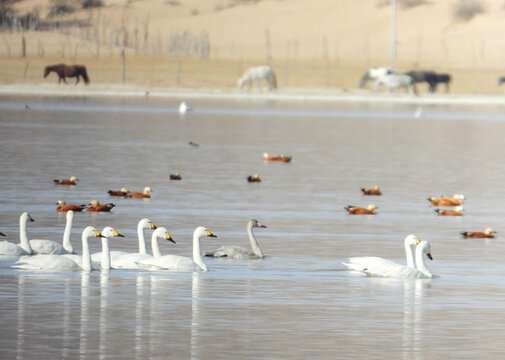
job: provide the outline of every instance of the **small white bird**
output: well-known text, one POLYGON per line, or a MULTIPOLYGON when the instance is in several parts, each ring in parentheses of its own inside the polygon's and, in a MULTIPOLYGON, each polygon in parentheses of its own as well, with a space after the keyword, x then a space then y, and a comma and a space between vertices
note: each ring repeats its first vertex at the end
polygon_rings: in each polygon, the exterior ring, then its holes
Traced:
POLYGON ((194 110, 190 107, 189 107, 185 101, 182 101, 179 106, 179 114, 184 114, 188 112, 194 110))

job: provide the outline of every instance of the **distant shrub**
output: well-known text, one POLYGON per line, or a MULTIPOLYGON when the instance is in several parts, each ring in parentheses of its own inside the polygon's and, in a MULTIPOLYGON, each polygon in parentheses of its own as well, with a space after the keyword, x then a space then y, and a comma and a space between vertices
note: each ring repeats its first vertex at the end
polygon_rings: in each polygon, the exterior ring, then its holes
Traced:
POLYGON ((478 0, 459 0, 454 6, 453 10, 453 14, 456 19, 463 20, 467 21, 477 15, 485 12, 485 8, 482 2, 478 0))
POLYGON ((77 9, 79 4, 74 0, 52 0, 51 3, 49 14, 49 16, 54 16, 72 13, 73 12, 77 9))
POLYGON ((101 0, 83 0, 81 5, 83 9, 85 9, 101 7, 103 6, 103 1, 101 0))
POLYGON ((167 0, 166 3, 167 4, 173 6, 179 6, 182 4, 179 1, 175 0, 167 0))
MULTIPOLYGON (((414 7, 423 5, 428 4, 428 0, 397 0, 397 3, 399 7, 404 8, 412 8, 414 7)), ((376 6, 379 7, 383 7, 391 5, 391 0, 378 0, 376 6)))

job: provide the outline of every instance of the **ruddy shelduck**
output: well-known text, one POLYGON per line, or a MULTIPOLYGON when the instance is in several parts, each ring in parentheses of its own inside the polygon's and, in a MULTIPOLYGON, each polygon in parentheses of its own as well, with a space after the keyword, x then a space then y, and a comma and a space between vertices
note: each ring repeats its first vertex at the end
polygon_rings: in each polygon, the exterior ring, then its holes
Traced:
POLYGON ((119 190, 108 190, 108 194, 111 196, 115 196, 124 197, 129 193, 130 193, 126 188, 122 188, 119 190))
POLYGON ((374 215, 376 214, 375 210, 378 208, 373 204, 371 204, 364 208, 349 205, 344 208, 350 213, 348 214, 357 215, 374 215))
POLYGON ((76 185, 76 181, 78 181, 78 180, 75 176, 72 176, 68 179, 55 179, 53 180, 55 184, 60 185, 76 185))
POLYGON ((150 192, 153 190, 148 186, 146 186, 143 191, 144 192, 137 192, 129 193, 124 197, 131 198, 149 198, 151 197, 150 192))
POLYGON ((67 203, 63 200, 58 200, 57 204, 58 206, 56 209, 56 211, 61 212, 66 212, 70 210, 77 212, 80 212, 88 206, 86 205, 77 205, 65 204, 67 203))
POLYGON ((85 210, 92 212, 108 212, 116 205, 112 203, 101 204, 96 200, 92 200, 89 205, 89 207, 85 210))
POLYGON ((493 231, 492 228, 487 228, 483 231, 485 232, 471 232, 465 231, 467 232, 461 232, 461 235, 465 238, 494 238, 494 233, 495 235, 496 231, 493 231))
POLYGON ((426 200, 430 201, 433 206, 458 206, 463 204, 464 197, 465 196, 460 194, 456 194, 451 197, 444 196, 438 197, 430 197, 426 200))
POLYGON ((460 206, 458 206, 453 209, 434 209, 435 213, 436 211, 439 216, 462 216, 463 214, 463 208, 460 206))
POLYGON ((363 193, 363 195, 375 195, 379 196, 382 195, 382 194, 378 186, 373 187, 375 188, 361 188, 361 190, 363 193))

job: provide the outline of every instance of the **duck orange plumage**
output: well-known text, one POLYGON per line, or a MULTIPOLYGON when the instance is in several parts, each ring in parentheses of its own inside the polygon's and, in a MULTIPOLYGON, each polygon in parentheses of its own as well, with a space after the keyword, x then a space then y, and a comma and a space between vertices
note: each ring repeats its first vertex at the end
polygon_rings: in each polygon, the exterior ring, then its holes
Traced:
POLYGON ((150 198, 150 192, 153 190, 148 186, 146 186, 143 191, 144 192, 135 192, 129 193, 124 197, 131 198, 150 198))
POLYGON ((108 190, 108 194, 111 196, 117 196, 124 197, 129 193, 131 193, 125 188, 123 188, 119 190, 108 190))
POLYGON ((382 195, 382 194, 378 186, 377 186, 373 188, 361 188, 361 192, 362 191, 364 195, 374 195, 378 196, 382 195))
POLYGON ((451 197, 444 196, 438 197, 430 197, 426 200, 430 201, 433 206, 458 206, 463 204, 464 196, 465 195, 456 194, 451 197))
POLYGON ((486 228, 484 232, 461 232, 461 235, 465 238, 494 238, 494 234, 497 233, 490 228, 486 228))
POLYGON ((434 209, 435 213, 436 211, 439 216, 462 216, 463 214, 463 209, 461 206, 457 206, 456 208, 452 210, 450 209, 434 209))
POLYGON ((58 206, 56 209, 56 211, 61 212, 66 212, 70 210, 77 212, 80 212, 88 206, 86 205, 77 205, 65 204, 67 203, 63 200, 60 200, 57 202, 58 206))
POLYGON ((85 210, 92 212, 109 212, 115 205, 116 204, 110 203, 105 204, 101 204, 96 200, 92 200, 89 205, 89 207, 85 210))
POLYGON ((263 160, 266 161, 285 162, 290 162, 292 158, 291 156, 286 156, 281 154, 277 155, 269 155, 268 153, 264 153, 263 156, 263 160))
POLYGON ((53 180, 55 184, 60 185, 76 185, 76 181, 78 181, 78 179, 74 176, 73 176, 68 179, 55 179, 53 180))
POLYGON ((349 205, 344 208, 352 215, 372 215, 376 214, 375 210, 378 208, 375 205, 371 204, 364 208, 349 205))

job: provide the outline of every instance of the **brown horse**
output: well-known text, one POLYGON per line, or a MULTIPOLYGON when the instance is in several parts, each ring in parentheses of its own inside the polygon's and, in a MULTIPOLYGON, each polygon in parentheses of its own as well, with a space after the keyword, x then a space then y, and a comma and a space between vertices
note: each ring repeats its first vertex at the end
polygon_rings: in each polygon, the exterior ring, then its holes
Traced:
POLYGON ((55 72, 59 78, 59 84, 63 80, 64 83, 67 83, 65 77, 76 77, 77 79, 75 84, 78 85, 81 75, 86 85, 89 83, 89 78, 85 66, 81 65, 74 65, 56 64, 58 65, 53 65, 45 67, 44 74, 45 79, 51 72, 55 72))

